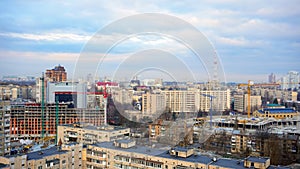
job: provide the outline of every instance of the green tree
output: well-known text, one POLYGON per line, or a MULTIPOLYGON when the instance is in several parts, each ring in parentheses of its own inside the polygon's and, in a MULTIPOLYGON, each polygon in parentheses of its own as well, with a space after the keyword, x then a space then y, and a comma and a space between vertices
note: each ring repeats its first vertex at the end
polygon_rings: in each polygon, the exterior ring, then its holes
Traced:
POLYGON ((278 104, 278 101, 276 97, 273 102, 273 104, 278 104))

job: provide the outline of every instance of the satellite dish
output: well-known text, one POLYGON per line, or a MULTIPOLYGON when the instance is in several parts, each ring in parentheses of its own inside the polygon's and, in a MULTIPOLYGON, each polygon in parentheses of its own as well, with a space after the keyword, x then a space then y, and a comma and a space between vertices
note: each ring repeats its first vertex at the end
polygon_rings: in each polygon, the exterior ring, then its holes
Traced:
POLYGON ((215 162, 217 161, 217 158, 215 157, 214 156, 212 160, 215 162))

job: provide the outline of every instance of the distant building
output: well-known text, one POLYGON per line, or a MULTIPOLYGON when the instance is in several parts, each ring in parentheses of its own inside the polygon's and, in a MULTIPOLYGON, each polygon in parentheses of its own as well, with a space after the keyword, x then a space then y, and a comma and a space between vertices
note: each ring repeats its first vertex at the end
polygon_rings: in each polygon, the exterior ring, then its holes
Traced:
MULTIPOLYGON (((234 95, 234 110, 241 112, 247 112, 248 102, 248 94, 244 94, 242 95, 234 95)), ((261 108, 262 104, 262 101, 261 96, 250 96, 250 102, 251 112, 260 108, 261 108)))
POLYGON ((66 72, 64 67, 60 65, 56 66, 54 67, 56 68, 46 70, 45 77, 47 79, 51 82, 60 82, 67 81, 67 72, 66 72))
POLYGON ((72 102, 76 108, 86 108, 87 106, 87 87, 86 83, 72 82, 48 82, 47 85, 47 97, 46 102, 49 103, 55 103, 56 101, 56 97, 58 100, 58 102, 63 102, 67 103, 68 102, 72 102))
POLYGON ((271 83, 276 83, 276 78, 275 74, 271 73, 268 77, 268 82, 271 83))
POLYGON ((289 71, 286 76, 284 76, 281 80, 281 89, 299 89, 299 72, 293 71, 289 71))
POLYGON ((203 95, 210 95, 215 97, 212 103, 213 103, 212 107, 214 111, 219 111, 221 112, 225 110, 230 108, 230 91, 229 89, 225 90, 204 90, 193 89, 189 90, 163 90, 162 92, 165 96, 166 104, 166 108, 168 108, 173 112, 194 112, 199 111, 199 110, 208 112, 210 108, 210 98, 203 95))
POLYGON ((164 110, 165 112, 166 106, 166 98, 164 94, 160 93, 152 93, 146 92, 148 93, 142 94, 142 113, 147 114, 155 114, 153 113, 161 114, 164 110))
POLYGON ((36 78, 36 87, 35 92, 36 90, 35 97, 37 103, 41 103, 42 101, 42 94, 43 94, 42 89, 44 86, 44 102, 46 102, 47 92, 46 93, 47 89, 47 82, 46 78, 44 81, 44 85, 43 82, 42 78, 36 78))

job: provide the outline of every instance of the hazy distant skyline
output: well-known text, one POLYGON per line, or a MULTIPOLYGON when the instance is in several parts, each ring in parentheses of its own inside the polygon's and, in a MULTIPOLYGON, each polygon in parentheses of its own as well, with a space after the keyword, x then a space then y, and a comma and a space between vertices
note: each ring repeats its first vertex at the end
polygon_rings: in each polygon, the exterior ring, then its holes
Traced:
MULTIPOLYGON (((278 78, 292 70, 300 72, 300 56, 300 2, 296 0, 286 1, 282 0, 268 1, 253 0, 249 1, 229 0, 219 0, 211 1, 206 0, 202 1, 150 1, 91 1, 87 2, 77 1, 0 1, 0 8, 0 77, 8 75, 28 75, 39 76, 42 72, 59 64, 64 65, 71 77, 77 59, 88 40, 99 30, 109 24, 123 17, 143 13, 158 13, 171 15, 184 20, 192 24, 208 38, 214 46, 223 65, 227 81, 246 81, 250 79, 260 82, 267 81, 268 75, 273 72, 278 78)), ((119 51, 139 50, 138 45, 134 46, 134 42, 119 46, 119 51)), ((158 39, 150 41, 160 45, 167 41, 158 39)), ((130 39, 136 42, 141 39, 130 39)))

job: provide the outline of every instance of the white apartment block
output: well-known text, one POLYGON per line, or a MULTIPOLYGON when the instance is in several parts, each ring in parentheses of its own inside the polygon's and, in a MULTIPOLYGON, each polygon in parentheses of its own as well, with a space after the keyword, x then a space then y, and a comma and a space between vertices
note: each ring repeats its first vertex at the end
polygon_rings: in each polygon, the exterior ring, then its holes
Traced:
MULTIPOLYGON (((241 112, 247 112, 248 100, 248 94, 243 94, 245 95, 234 95, 234 110, 241 112)), ((261 108, 262 102, 261 96, 250 96, 250 101, 251 109, 252 111, 261 108)))
POLYGON ((142 96, 142 109, 143 113, 148 112, 154 113, 158 111, 163 111, 168 109, 172 112, 195 112, 200 110, 209 112, 210 108, 210 98, 204 95, 209 95, 214 96, 213 103, 212 107, 214 111, 223 111, 230 108, 230 89, 224 90, 205 90, 207 91, 196 89, 192 89, 190 90, 164 90, 159 93, 147 93, 142 96))

